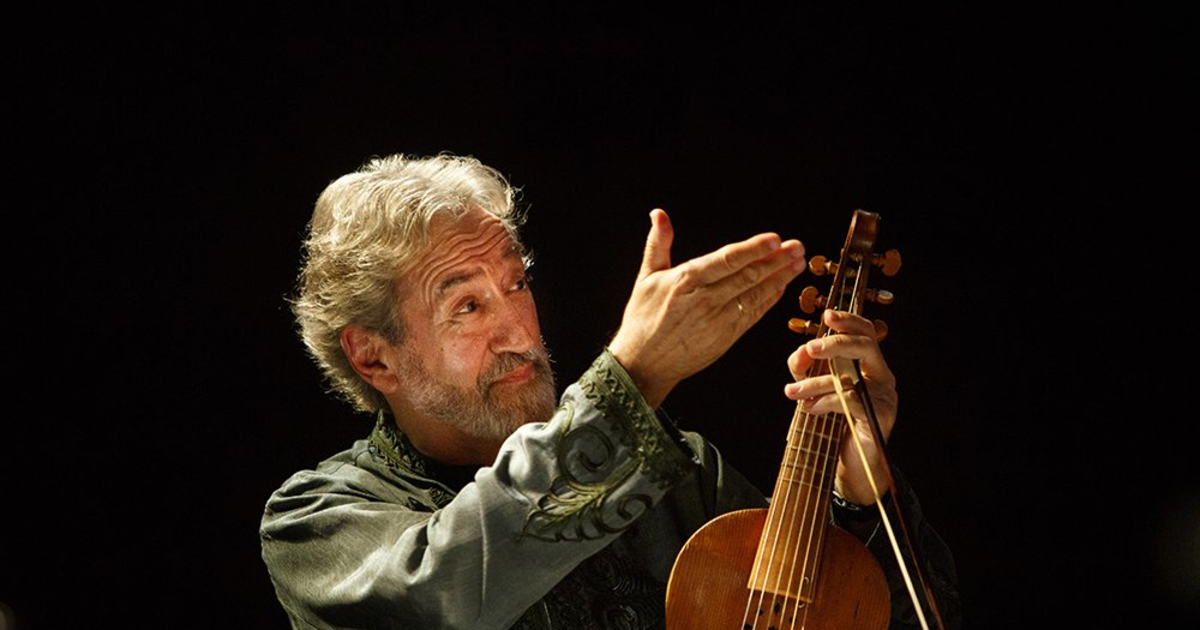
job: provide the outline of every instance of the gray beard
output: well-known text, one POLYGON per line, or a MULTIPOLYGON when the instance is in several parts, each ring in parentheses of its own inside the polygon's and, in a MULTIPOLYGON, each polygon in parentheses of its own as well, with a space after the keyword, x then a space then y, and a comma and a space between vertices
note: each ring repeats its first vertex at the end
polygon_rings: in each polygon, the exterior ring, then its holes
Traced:
POLYGON ((462 388, 438 381, 432 377, 419 357, 406 352, 399 375, 410 393, 410 401, 416 409, 442 423, 455 428, 471 436, 486 439, 504 440, 523 424, 549 421, 557 406, 556 386, 548 352, 543 345, 524 353, 505 353, 498 356, 492 366, 480 375, 474 389, 462 388), (535 374, 531 380, 518 386, 507 387, 505 392, 492 391, 492 385, 495 380, 526 362, 531 362, 535 374))

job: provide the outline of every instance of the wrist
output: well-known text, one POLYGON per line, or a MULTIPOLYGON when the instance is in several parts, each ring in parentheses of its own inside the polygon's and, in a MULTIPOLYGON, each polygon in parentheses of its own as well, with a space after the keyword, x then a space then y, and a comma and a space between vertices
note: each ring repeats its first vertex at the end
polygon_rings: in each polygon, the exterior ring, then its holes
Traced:
POLYGON ((642 370, 636 359, 636 353, 625 348, 617 339, 605 349, 624 370, 650 407, 656 409, 662 404, 673 385, 666 383, 651 370, 642 370))
MULTIPOLYGON (((874 501, 867 503, 857 503, 845 497, 835 488, 831 498, 835 519, 839 522, 851 522, 860 523, 873 522, 880 518, 880 502, 874 501)), ((885 494, 884 501, 889 498, 885 494)))

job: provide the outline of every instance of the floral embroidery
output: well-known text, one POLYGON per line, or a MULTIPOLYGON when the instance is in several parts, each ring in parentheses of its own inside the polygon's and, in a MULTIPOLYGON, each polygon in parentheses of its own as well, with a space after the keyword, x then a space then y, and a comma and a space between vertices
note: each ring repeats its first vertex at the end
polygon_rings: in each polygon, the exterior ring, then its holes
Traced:
POLYGON ((608 433, 591 424, 574 425, 575 409, 570 401, 564 402, 556 455, 559 475, 553 482, 549 493, 541 497, 526 519, 523 535, 553 542, 590 540, 622 532, 653 505, 652 497, 644 493, 628 493, 614 498, 615 492, 639 471, 663 490, 687 473, 690 461, 671 441, 652 411, 642 401, 629 377, 610 354, 605 351, 578 382, 584 394, 606 416, 612 419, 620 444, 632 453, 632 457, 620 457, 619 448, 608 433))
POLYGON ((394 425, 382 411, 377 413, 375 428, 370 435, 369 446, 372 453, 383 457, 392 467, 405 472, 416 473, 422 475, 426 474, 426 460, 409 445, 403 435, 394 425))
MULTIPOLYGON (((401 474, 421 492, 425 495, 428 501, 439 508, 446 506, 454 497, 456 493, 444 487, 442 483, 432 478, 429 461, 413 447, 406 438, 384 413, 380 412, 377 416, 376 424, 369 438, 368 447, 372 455, 381 458, 393 469, 401 474)), ((417 511, 431 511, 428 506, 410 498, 409 506, 417 511)))
POLYGON ((574 407, 568 400, 559 412, 565 414, 557 445, 557 457, 560 476, 553 481, 550 492, 542 496, 526 519, 523 535, 552 542, 589 540, 620 532, 629 526, 635 518, 651 506, 653 500, 645 494, 633 494, 620 498, 615 509, 607 509, 613 492, 635 473, 638 465, 631 460, 617 466, 616 447, 606 434, 591 426, 573 426, 574 407))
POLYGON ((629 376, 607 350, 599 357, 580 381, 580 386, 588 397, 603 413, 615 419, 622 428, 621 442, 632 449, 643 473, 647 474, 661 489, 671 485, 686 474, 690 468, 690 461, 672 441, 653 411, 643 401, 629 376))

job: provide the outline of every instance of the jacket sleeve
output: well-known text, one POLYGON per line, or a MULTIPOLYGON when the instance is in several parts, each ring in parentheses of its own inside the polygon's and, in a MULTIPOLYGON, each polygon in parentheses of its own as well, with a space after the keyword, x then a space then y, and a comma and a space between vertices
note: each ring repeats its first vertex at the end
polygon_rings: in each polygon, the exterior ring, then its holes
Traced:
POLYGON ((445 506, 432 512, 412 509, 396 484, 351 461, 332 460, 318 470, 296 474, 269 498, 261 525, 262 552, 278 596, 296 628, 468 628, 480 630, 508 628, 578 564, 620 535, 694 467, 693 454, 668 433, 612 356, 605 352, 563 395, 559 409, 549 422, 526 425, 509 437, 493 465, 485 468, 445 506))

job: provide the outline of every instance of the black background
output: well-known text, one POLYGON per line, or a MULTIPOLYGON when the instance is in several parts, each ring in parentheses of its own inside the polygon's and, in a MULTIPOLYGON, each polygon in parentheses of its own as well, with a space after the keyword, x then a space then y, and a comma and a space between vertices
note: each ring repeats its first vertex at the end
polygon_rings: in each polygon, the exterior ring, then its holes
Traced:
MULTIPOLYGON (((369 424, 326 396, 295 335, 286 304, 310 207, 325 184, 376 154, 472 154, 506 173, 523 191, 542 325, 562 383, 575 379, 615 329, 639 263, 651 207, 666 208, 675 222, 677 262, 764 230, 802 239, 811 255, 835 256, 857 207, 882 215, 878 247, 899 249, 905 268, 876 284, 897 293, 897 303, 870 312, 892 328, 884 347, 900 381, 901 415, 891 455, 919 489, 927 514, 957 553, 968 628, 1008 628, 1052 621, 1080 627, 1175 627, 1200 612, 1200 503, 1190 451, 1191 402, 1186 307, 1191 293, 1192 123, 1183 15, 1016 6, 908 11, 851 3, 798 7, 656 9, 634 4, 551 9, 404 7, 395 2, 42 11, 8 24, 7 314, 10 404, 0 439, 5 494, 0 507, 0 597, 24 628, 286 628, 258 553, 257 526, 263 503, 280 481, 365 434, 369 424)), ((665 408, 681 425, 704 432, 749 476, 769 491, 791 409, 781 395, 787 355, 801 339, 786 329, 808 275, 719 363, 676 389, 665 408)))

